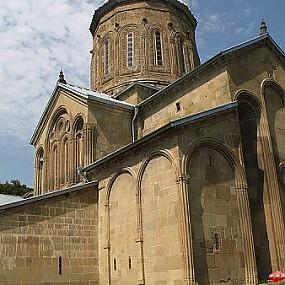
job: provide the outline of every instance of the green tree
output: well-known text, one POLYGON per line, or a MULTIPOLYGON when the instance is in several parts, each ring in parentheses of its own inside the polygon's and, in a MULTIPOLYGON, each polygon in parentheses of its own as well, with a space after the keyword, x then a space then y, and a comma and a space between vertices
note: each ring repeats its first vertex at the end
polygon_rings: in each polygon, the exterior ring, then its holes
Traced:
POLYGON ((19 180, 11 180, 10 182, 6 181, 5 183, 0 183, 0 194, 10 195, 17 196, 22 196, 26 194, 26 193, 30 193, 33 192, 33 189, 28 187, 20 182, 19 180))

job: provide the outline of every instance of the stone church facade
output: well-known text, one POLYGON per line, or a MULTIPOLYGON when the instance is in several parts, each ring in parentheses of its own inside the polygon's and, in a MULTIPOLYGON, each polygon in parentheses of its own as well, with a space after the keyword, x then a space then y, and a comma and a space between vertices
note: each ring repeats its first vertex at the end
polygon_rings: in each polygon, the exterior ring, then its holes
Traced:
POLYGON ((259 37, 222 52, 201 65, 195 42, 196 19, 186 5, 176 0, 110 0, 96 10, 90 28, 93 39, 93 47, 91 51, 90 90, 67 83, 62 72, 30 143, 35 146, 35 197, 0 207, 0 284, 11 285, 58 285, 85 284, 116 285, 249 284, 264 282, 272 271, 285 270, 285 188, 285 54, 267 32, 266 24, 262 23, 259 37))

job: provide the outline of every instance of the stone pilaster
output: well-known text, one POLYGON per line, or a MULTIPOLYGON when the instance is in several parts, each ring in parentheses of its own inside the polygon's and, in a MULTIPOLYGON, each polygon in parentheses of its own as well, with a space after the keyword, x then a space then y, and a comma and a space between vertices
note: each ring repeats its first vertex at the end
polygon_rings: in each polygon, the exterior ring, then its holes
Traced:
POLYGON ((243 185, 237 185, 236 189, 237 193, 237 200, 239 205, 240 221, 241 230, 243 242, 244 259, 245 265, 245 270, 246 284, 249 285, 258 284, 258 279, 256 262, 254 244, 253 236, 251 219, 250 212, 249 200, 248 195, 247 186, 243 185))
POLYGON ((278 270, 285 271, 285 232, 284 219, 282 211, 280 192, 278 180, 277 167, 274 158, 271 136, 265 110, 262 114, 260 124, 260 134, 264 164, 264 168, 266 181, 268 186, 268 194, 271 213, 272 219, 272 225, 273 233, 271 233, 271 244, 273 244, 275 251, 276 260, 272 260, 273 270, 278 270))
POLYGON ((108 264, 107 263, 108 276, 108 285, 111 285, 111 258, 110 253, 111 255, 110 240, 110 208, 108 202, 105 205, 105 213, 106 221, 105 219, 106 227, 105 236, 104 247, 105 251, 106 249, 108 264))
POLYGON ((141 196, 139 192, 138 191, 136 196, 137 212, 137 225, 136 242, 140 244, 140 271, 138 280, 138 284, 141 285, 145 284, 145 276, 144 261, 144 257, 143 238, 143 234, 142 217, 142 213, 141 196))
POLYGON ((189 175, 182 175, 176 179, 179 186, 180 199, 182 203, 181 207, 182 211, 182 229, 183 243, 184 247, 182 252, 183 256, 184 265, 183 269, 184 273, 184 284, 191 285, 196 284, 195 279, 193 252, 192 235, 190 215, 189 187, 189 175))

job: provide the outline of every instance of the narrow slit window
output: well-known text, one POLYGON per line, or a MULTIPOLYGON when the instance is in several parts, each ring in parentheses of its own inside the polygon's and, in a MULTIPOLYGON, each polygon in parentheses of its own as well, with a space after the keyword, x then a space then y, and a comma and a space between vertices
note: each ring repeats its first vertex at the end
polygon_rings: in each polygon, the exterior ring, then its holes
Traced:
POLYGON ((128 260, 129 262, 129 269, 132 269, 132 260, 130 256, 128 260))
POLYGON ((59 275, 62 275, 62 257, 59 257, 58 262, 58 269, 59 275))
POLYGON ((113 261, 114 265, 113 263, 114 267, 115 272, 117 269, 117 262, 115 257, 113 261))
POLYGON ((127 64, 129 68, 134 66, 134 33, 132 32, 127 35, 127 64))
POLYGON ((181 109, 181 107, 180 102, 177 102, 176 105, 176 109, 178 113, 181 109))
POLYGON ((215 249, 216 251, 220 250, 220 241, 218 233, 215 233, 214 238, 214 243, 215 249))
POLYGON ((210 155, 209 160, 209 165, 212 166, 213 166, 213 159, 210 155))
POLYGON ((110 72, 110 40, 111 39, 107 38, 104 43, 104 72, 105 76, 109 74, 110 72))
POLYGON ((162 66, 163 64, 162 46, 161 35, 161 33, 159 31, 155 31, 155 48, 156 54, 155 52, 156 58, 156 65, 158 66, 162 66))

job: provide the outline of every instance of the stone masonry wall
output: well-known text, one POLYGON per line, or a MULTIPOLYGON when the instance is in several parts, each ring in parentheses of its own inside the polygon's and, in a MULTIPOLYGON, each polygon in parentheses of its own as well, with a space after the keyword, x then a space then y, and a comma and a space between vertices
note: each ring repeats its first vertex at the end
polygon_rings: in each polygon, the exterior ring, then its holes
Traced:
POLYGON ((97 236, 97 195, 93 188, 72 194, 32 203, 6 210, 0 213, 0 285, 37 285, 41 284, 55 285, 98 284, 97 236))

